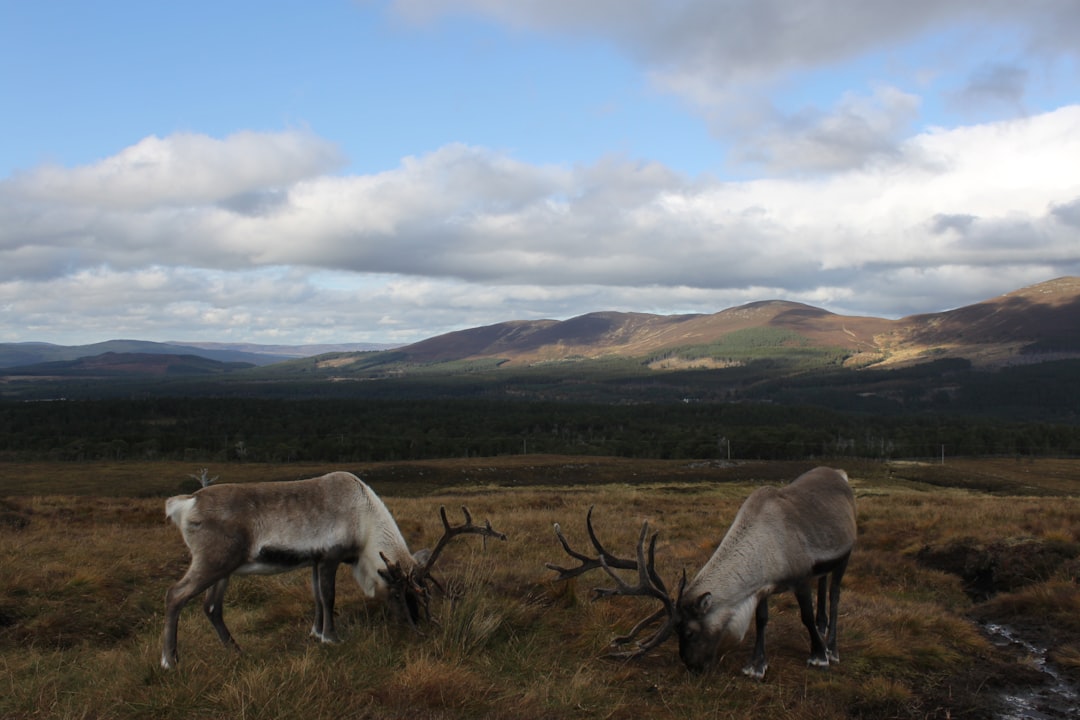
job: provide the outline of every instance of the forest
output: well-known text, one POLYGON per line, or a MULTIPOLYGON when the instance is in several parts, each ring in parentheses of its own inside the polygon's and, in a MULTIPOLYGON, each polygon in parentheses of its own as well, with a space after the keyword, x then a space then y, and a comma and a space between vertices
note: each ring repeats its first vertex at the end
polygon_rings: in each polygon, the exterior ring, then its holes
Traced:
POLYGON ((820 407, 747 402, 729 403, 682 402, 623 404, 460 398, 430 399, 296 399, 177 397, 0 402, 0 459, 12 461, 163 460, 198 462, 369 462, 531 454, 557 454, 663 459, 729 459, 786 460, 853 457, 883 459, 953 456, 1068 456, 1080 454, 1080 425, 1065 423, 1002 420, 995 417, 934 412, 907 414, 842 412, 820 407))

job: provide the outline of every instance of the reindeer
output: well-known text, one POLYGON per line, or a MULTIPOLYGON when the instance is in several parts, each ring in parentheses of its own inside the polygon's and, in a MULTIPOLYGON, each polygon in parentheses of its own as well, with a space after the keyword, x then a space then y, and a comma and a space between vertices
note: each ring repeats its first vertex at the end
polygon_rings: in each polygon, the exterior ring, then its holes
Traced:
POLYGON ((224 645, 240 650, 223 621, 223 600, 231 575, 279 573, 311 566, 315 613, 311 634, 322 642, 338 643, 333 617, 337 568, 341 562, 351 566, 353 576, 367 597, 396 603, 412 626, 428 613, 428 581, 442 589, 430 571, 447 543, 457 535, 474 534, 506 540, 505 535, 494 530, 488 520, 482 527, 474 524, 466 507, 462 507, 465 523, 451 527, 444 508, 439 509, 445 532, 433 550, 411 553, 394 519, 380 498, 354 474, 335 472, 301 481, 210 485, 190 495, 173 496, 166 501, 166 515, 178 526, 191 553, 191 563, 184 576, 167 591, 161 666, 167 670, 177 663, 177 625, 180 611, 189 600, 206 590, 203 609, 224 645))
POLYGON ((746 499, 715 553, 688 585, 684 571, 674 598, 655 569, 655 532, 644 549, 649 532, 648 521, 642 524, 635 558, 620 558, 608 553, 594 534, 591 507, 586 518, 587 533, 598 555, 594 557, 572 550, 557 522, 554 532, 565 551, 582 564, 569 570, 550 563, 546 566, 558 573, 558 580, 567 580, 599 567, 616 583, 614 588, 596 588, 594 598, 620 595, 654 597, 662 603, 662 607, 612 643, 614 648, 630 643, 647 627, 667 618, 661 627, 632 650, 610 652, 613 657, 636 658, 661 644, 674 632, 678 635, 680 656, 686 666, 697 673, 713 662, 722 646, 742 641, 753 617, 757 632, 750 662, 741 672, 762 681, 767 669, 765 642, 769 595, 791 590, 799 602, 801 620, 809 632, 811 651, 808 666, 823 668, 840 661, 837 649, 837 626, 840 585, 856 540, 855 499, 845 471, 820 466, 804 474, 785 487, 760 487, 746 499), (631 585, 616 573, 617 569, 637 571, 637 584, 631 585), (812 584, 818 578, 817 612, 815 617, 812 584))

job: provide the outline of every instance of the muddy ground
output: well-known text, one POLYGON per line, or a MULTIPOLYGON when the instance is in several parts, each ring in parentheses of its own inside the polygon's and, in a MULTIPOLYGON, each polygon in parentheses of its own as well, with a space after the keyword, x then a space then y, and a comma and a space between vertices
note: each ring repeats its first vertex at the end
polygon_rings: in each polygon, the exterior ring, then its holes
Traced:
POLYGON ((965 590, 974 603, 970 614, 994 645, 996 652, 986 663, 956 677, 941 691, 953 699, 962 695, 970 700, 970 717, 1054 719, 1061 718, 1080 719, 1080 665, 1065 660, 1073 657, 1080 646, 1080 631, 1077 623, 1062 622, 1055 614, 1031 612, 1031 604, 1020 599, 1024 589, 1062 576, 1080 583, 1080 547, 1076 543, 1036 541, 1002 542, 986 545, 970 540, 959 540, 940 547, 925 546, 916 556, 923 565, 961 577, 965 590))

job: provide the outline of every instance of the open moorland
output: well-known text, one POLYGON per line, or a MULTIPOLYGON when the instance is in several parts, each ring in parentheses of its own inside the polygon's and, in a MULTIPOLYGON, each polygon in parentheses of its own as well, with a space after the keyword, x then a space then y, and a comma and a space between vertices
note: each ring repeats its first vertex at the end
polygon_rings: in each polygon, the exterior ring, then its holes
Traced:
POLYGON ((962 718, 1074 716, 1080 672, 1080 461, 1043 459, 949 460, 944 464, 844 461, 857 494, 859 537, 841 601, 839 664, 825 671, 806 668, 808 644, 792 597, 772 600, 768 675, 760 684, 739 674, 751 648, 749 637, 701 676, 681 665, 674 639, 638 661, 604 659, 608 642, 654 608, 640 598, 588 599, 593 586, 607 584, 599 574, 557 584, 545 562, 568 563, 551 529, 559 521, 573 545, 585 546, 584 516, 591 505, 598 532, 614 552, 631 553, 643 520, 659 531, 656 566, 670 586, 684 568, 692 575, 711 555, 743 499, 755 486, 791 480, 811 463, 635 460, 597 457, 523 456, 347 466, 224 463, 207 468, 221 482, 298 479, 338 468, 359 473, 382 495, 413 549, 432 544, 441 532, 437 508, 465 506, 510 536, 505 543, 462 537, 446 550, 440 573, 455 598, 434 601, 435 621, 416 633, 383 609, 369 605, 343 569, 338 586, 339 645, 321 645, 308 637, 313 607, 308 572, 235 579, 226 597, 225 616, 244 653, 223 647, 195 602, 185 609, 179 626, 180 667, 167 673, 158 664, 165 592, 187 567, 188 555, 177 530, 164 519, 163 498, 194 489, 197 467, 181 462, 5 463, 0 469, 0 718, 751 718, 962 718))

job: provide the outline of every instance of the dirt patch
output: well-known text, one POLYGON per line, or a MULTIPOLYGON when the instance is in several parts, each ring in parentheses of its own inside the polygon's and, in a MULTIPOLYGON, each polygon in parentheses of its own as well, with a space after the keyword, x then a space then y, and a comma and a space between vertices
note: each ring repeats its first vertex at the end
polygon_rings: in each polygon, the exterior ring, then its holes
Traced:
POLYGON ((999 720, 1008 716, 1003 713, 1008 704, 1002 699, 1009 695, 1010 691, 1018 687, 1042 687, 1046 680, 1039 671, 1010 662, 1003 656, 996 659, 991 659, 950 676, 944 683, 921 694, 921 711, 925 717, 943 719, 961 717, 977 720, 999 720))
POLYGON ((969 671, 951 679, 946 690, 950 696, 965 694, 979 713, 992 708, 990 717, 1051 719, 1075 717, 1076 702, 1080 694, 1080 673, 1074 665, 1053 662, 1055 656, 1080 646, 1080 626, 1062 621, 1062 616, 1071 614, 1080 580, 1080 543, 1032 539, 983 545, 969 539, 955 541, 940 547, 925 546, 915 555, 920 564, 959 576, 967 593, 975 603, 969 614, 996 648, 993 656, 969 671))
POLYGON ((959 576, 967 593, 974 603, 969 616, 981 624, 1002 623, 1037 645, 1052 649, 1066 645, 1080 645, 1080 624, 1058 622, 1060 615, 1071 614, 1080 581, 1080 544, 1060 541, 1033 540, 981 545, 972 540, 958 540, 941 547, 924 546, 915 556, 925 566, 959 576))
POLYGON ((965 590, 975 603, 983 602, 1001 592, 1014 592, 1032 584, 1049 580, 1062 568, 1075 572, 1080 554, 1080 544, 1071 542, 1026 540, 1015 542, 1001 542, 985 545, 968 539, 955 541, 941 547, 924 546, 916 555, 917 562, 925 566, 959 576, 963 581, 965 590))

